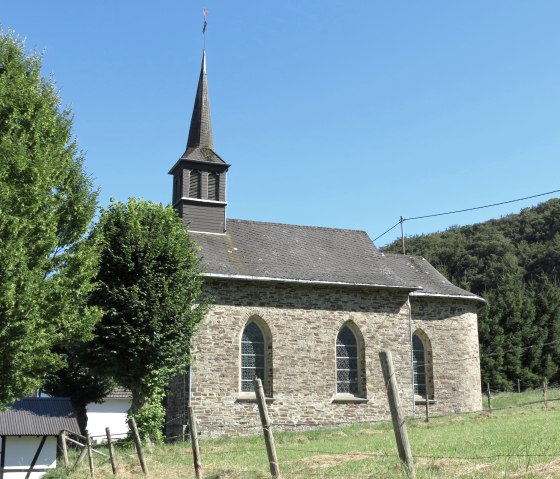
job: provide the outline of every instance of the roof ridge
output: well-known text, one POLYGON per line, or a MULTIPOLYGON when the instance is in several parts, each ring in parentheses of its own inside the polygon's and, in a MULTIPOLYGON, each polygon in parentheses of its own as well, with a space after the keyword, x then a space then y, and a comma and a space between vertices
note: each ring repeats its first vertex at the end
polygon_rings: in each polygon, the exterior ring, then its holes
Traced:
POLYGON ((311 229, 319 229, 323 230, 340 231, 357 232, 364 233, 369 239, 369 236, 365 230, 354 229, 346 228, 338 228, 323 226, 301 225, 289 223, 284 223, 264 221, 239 219, 228 218, 228 222, 237 222, 248 223, 261 224, 293 227, 311 229))
POLYGON ((52 400, 50 401, 59 400, 66 401, 70 400, 70 397, 66 396, 58 396, 54 397, 25 397, 18 400, 13 403, 14 404, 21 401, 39 401, 52 400))
POLYGON ((404 254, 400 253, 389 253, 383 252, 381 253, 385 256, 397 257, 402 258, 412 258, 419 259, 425 261, 429 263, 429 262, 425 257, 417 255, 404 254))

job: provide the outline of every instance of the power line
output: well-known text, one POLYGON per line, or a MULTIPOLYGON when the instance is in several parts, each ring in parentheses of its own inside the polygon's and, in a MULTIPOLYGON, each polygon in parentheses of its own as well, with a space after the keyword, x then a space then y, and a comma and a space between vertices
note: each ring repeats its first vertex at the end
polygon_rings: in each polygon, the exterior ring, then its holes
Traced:
POLYGON ((540 197, 560 192, 560 189, 547 192, 524 197, 491 204, 457 210, 450 211, 439 213, 418 216, 407 218, 402 217, 398 222, 373 240, 374 242, 385 235, 391 231, 396 227, 403 222, 434 217, 442 216, 465 212, 477 210, 512 203, 534 198, 540 197))
POLYGON ((374 239, 373 242, 378 241, 376 240, 380 238, 392 230, 396 227, 401 223, 400 219, 398 222, 383 233, 374 239))
POLYGON ((555 190, 549 192, 543 193, 521 198, 481 206, 464 209, 446 212, 420 216, 408 218, 403 218, 403 221, 407 221, 432 217, 441 216, 463 212, 471 211, 506 204, 511 203, 548 195, 555 193, 560 192, 560 190, 555 190))

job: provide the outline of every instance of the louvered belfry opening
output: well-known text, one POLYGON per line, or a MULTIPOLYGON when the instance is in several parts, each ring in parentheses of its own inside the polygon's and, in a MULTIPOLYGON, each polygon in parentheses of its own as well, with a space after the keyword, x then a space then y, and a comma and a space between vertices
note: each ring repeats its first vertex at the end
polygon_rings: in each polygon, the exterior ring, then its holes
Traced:
POLYGON ((210 172, 208 176, 208 199, 210 200, 219 201, 219 180, 220 178, 218 174, 214 172, 210 172))
POLYGON ((175 174, 173 178, 173 190, 172 199, 173 203, 176 203, 179 199, 180 198, 179 191, 179 174, 175 174))
POLYGON ((193 170, 190 172, 189 187, 189 197, 194 198, 201 199, 201 172, 197 170, 193 170))

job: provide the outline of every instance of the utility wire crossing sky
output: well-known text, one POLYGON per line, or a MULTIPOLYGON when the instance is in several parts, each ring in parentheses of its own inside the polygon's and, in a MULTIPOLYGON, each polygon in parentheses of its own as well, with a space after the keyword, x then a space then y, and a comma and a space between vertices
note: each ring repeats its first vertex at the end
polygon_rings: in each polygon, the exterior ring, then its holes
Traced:
POLYGON ((552 195, 560 192, 560 190, 555 190, 553 191, 547 192, 525 197, 511 200, 504 201, 487 205, 480 206, 445 212, 407 218, 401 217, 398 222, 383 233, 375 238, 373 241, 376 241, 388 233, 400 224, 408 221, 429 218, 467 212, 482 209, 503 205, 511 203, 523 201, 534 198, 552 195))

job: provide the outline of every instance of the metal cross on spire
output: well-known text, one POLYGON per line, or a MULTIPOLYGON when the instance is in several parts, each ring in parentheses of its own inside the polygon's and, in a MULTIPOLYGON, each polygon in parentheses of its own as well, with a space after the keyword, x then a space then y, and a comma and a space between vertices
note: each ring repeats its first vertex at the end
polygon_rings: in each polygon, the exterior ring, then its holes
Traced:
POLYGON ((204 50, 205 48, 205 44, 206 36, 205 36, 207 25, 207 19, 208 13, 207 9, 204 8, 203 11, 203 27, 202 31, 204 40, 204 50))

